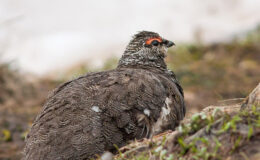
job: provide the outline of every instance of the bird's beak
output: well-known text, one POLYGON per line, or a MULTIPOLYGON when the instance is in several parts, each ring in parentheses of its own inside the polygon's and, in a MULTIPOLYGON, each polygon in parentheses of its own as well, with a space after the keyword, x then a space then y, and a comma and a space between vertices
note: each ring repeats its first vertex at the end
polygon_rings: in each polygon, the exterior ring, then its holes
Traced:
POLYGON ((168 44, 166 45, 168 48, 173 46, 174 44, 175 46, 175 43, 171 41, 168 41, 168 44))
POLYGON ((166 46, 168 48, 173 47, 171 46, 175 45, 175 43, 171 41, 167 40, 163 40, 163 42, 166 46))

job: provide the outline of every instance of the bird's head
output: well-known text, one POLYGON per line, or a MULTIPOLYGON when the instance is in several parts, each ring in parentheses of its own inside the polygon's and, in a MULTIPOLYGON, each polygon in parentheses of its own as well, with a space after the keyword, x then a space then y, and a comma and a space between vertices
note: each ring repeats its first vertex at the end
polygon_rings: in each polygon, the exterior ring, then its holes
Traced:
POLYGON ((150 55, 157 56, 161 57, 161 56, 165 57, 168 48, 174 45, 174 43, 168 40, 162 38, 158 33, 146 31, 142 31, 134 35, 132 39, 126 48, 125 53, 126 54, 134 54, 138 53, 143 54, 147 54, 148 57, 150 55))
POLYGON ((165 39, 161 37, 158 33, 147 31, 142 31, 134 35, 132 39, 127 46, 125 51, 121 59, 120 58, 119 67, 121 63, 122 64, 127 66, 128 65, 148 65, 160 67, 161 65, 165 65, 164 61, 168 48, 173 46, 174 44, 173 42, 165 39), (162 63, 164 64, 159 64, 162 63))

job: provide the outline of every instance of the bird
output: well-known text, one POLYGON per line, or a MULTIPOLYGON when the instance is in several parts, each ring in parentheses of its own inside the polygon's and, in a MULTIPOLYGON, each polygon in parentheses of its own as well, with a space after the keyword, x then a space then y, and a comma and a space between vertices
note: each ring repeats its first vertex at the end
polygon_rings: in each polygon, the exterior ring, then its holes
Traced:
POLYGON ((149 31, 140 31, 133 36, 119 60, 117 67, 111 70, 98 72, 88 73, 77 78, 64 83, 60 85, 51 92, 41 110, 34 121, 29 132, 26 137, 26 141, 23 160, 61 160, 68 159, 83 160, 94 159, 108 151, 114 153, 117 147, 122 147, 132 140, 146 138, 151 138, 155 135, 167 130, 174 130, 185 116, 186 109, 185 107, 183 90, 173 71, 168 69, 165 60, 167 54, 167 50, 175 44, 171 41, 163 38, 157 33, 149 31))

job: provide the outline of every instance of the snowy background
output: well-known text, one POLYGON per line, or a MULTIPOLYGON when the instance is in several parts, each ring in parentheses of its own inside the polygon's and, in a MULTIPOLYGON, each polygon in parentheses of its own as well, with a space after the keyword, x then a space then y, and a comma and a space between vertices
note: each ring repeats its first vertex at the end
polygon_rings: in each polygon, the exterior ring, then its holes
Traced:
POLYGON ((148 30, 158 32, 164 37, 177 43, 191 43, 199 41, 203 43, 209 43, 223 41, 227 41, 238 35, 245 33, 260 24, 260 0, 164 0, 160 1, 156 0, 114 0, 104 1, 98 0, 94 1, 88 0, 0 0, 0 61, 14 61, 18 68, 26 72, 31 72, 35 74, 42 75, 52 71, 57 71, 77 63, 84 62, 89 63, 94 66, 100 66, 105 59, 114 56, 120 56, 132 35, 141 30, 148 30))

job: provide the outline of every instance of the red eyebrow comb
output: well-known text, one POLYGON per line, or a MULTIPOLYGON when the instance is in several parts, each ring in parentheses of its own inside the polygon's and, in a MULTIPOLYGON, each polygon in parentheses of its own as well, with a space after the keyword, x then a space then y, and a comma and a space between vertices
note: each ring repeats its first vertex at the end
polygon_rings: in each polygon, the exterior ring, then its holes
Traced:
POLYGON ((161 43, 162 41, 163 40, 159 37, 156 37, 148 39, 145 43, 148 45, 150 45, 152 41, 156 40, 161 43))

